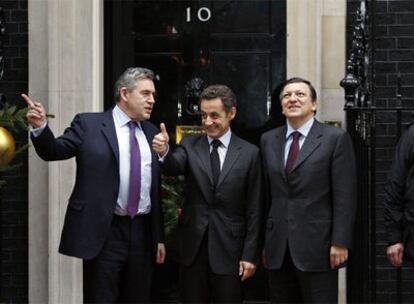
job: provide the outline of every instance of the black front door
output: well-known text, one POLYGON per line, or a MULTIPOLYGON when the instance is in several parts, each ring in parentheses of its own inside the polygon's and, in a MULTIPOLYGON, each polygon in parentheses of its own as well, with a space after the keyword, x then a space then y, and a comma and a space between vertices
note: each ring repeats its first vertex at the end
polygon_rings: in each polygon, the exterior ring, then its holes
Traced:
MULTIPOLYGON (((272 111, 271 107, 272 93, 278 84, 285 79, 286 69, 286 0, 259 0, 237 1, 233 0, 201 1, 188 1, 146 0, 142 1, 124 0, 108 0, 105 4, 105 68, 106 108, 112 104, 112 87, 117 77, 128 66, 142 66, 152 69, 157 75, 156 87, 158 94, 156 105, 151 120, 155 123, 165 122, 169 131, 174 135, 175 125, 190 125, 199 124, 201 118, 197 114, 197 101, 195 97, 198 90, 206 85, 218 83, 228 85, 238 97, 238 112, 232 128, 238 135, 258 144, 261 131, 269 127, 269 117, 272 111)), ((282 124, 278 114, 278 107, 274 107, 276 120, 272 124, 282 124)))

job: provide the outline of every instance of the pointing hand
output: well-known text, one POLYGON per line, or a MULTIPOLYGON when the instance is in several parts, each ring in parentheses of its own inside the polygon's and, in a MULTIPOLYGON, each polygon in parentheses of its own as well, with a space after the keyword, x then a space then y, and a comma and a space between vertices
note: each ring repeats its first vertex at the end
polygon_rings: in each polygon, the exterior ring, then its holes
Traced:
POLYGON ((32 101, 26 94, 21 94, 22 98, 24 99, 28 106, 28 111, 26 117, 28 121, 28 122, 33 128, 37 128, 41 127, 46 120, 46 113, 44 108, 42 104, 41 103, 32 101))

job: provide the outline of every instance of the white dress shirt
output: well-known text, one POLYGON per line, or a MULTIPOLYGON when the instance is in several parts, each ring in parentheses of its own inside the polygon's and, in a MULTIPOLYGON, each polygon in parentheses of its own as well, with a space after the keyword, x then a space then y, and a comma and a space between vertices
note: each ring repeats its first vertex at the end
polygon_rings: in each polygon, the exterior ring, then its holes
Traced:
MULTIPOLYGON (((130 160, 129 128, 128 124, 131 119, 117 106, 115 106, 112 112, 116 131, 119 150, 119 166, 120 184, 118 197, 116 206, 115 213, 122 216, 127 215, 127 207, 129 188, 130 160)), ((141 191, 138 212, 138 214, 145 214, 150 212, 151 208, 151 202, 150 193, 152 177, 151 178, 152 171, 151 167, 152 163, 152 157, 149 144, 139 122, 137 122, 136 135, 135 133, 139 145, 141 156, 141 191)))

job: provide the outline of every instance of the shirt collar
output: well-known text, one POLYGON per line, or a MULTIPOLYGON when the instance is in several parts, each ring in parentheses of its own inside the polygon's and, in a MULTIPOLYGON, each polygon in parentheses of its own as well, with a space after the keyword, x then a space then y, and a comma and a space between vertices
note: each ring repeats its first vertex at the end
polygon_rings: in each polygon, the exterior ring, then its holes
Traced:
POLYGON ((289 137, 293 132, 298 131, 302 136, 307 137, 308 133, 309 133, 312 126, 315 120, 315 118, 313 117, 310 119, 299 128, 298 129, 294 129, 287 121, 287 126, 286 139, 289 138, 289 137))
MULTIPOLYGON (((227 132, 225 134, 218 138, 223 146, 226 148, 228 148, 230 142, 231 136, 232 133, 230 127, 227 132)), ((208 136, 207 137, 209 145, 214 139, 208 136)))
MULTIPOLYGON (((131 120, 131 119, 122 109, 117 106, 116 104, 112 111, 115 123, 118 127, 122 127, 129 123, 131 120)), ((138 128, 139 127, 141 127, 140 122, 137 121, 138 128)))

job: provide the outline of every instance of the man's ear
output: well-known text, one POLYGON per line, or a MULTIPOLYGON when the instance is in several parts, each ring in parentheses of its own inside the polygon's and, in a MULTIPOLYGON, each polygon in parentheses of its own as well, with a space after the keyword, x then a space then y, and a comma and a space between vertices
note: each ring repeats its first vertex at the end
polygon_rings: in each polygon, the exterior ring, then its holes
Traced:
POLYGON ((285 115, 285 113, 282 101, 280 103, 282 111, 282 114, 285 115))
POLYGON ((120 90, 120 96, 121 100, 126 101, 128 101, 128 94, 129 92, 127 88, 125 87, 121 87, 120 90))
POLYGON ((236 107, 233 106, 228 114, 231 120, 235 118, 237 110, 236 107))
POLYGON ((313 103, 312 104, 313 112, 316 113, 317 107, 317 101, 315 100, 311 102, 313 103))

